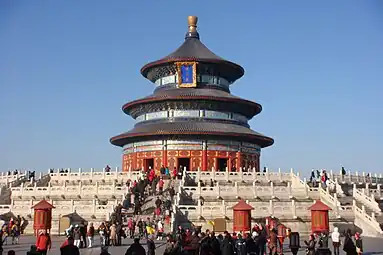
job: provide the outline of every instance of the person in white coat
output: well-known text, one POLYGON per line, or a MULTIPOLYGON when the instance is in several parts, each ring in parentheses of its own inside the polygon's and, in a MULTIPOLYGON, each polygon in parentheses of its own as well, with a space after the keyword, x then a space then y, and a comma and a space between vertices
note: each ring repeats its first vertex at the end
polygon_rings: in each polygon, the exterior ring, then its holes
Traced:
POLYGON ((338 228, 339 227, 334 227, 334 230, 331 235, 332 242, 334 249, 334 255, 339 255, 340 239, 340 234, 338 228))

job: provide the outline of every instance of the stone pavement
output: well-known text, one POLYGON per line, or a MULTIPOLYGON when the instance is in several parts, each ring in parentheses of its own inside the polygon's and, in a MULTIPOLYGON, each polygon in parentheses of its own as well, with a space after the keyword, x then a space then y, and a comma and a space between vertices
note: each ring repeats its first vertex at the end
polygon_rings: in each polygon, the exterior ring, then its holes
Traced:
MULTIPOLYGON (((13 249, 17 255, 25 255, 29 249, 31 245, 35 244, 35 238, 31 236, 23 236, 20 240, 20 245, 3 245, 4 250, 3 255, 7 254, 8 250, 13 249)), ((369 255, 383 255, 383 239, 379 238, 373 238, 363 237, 364 242, 365 252, 362 254, 369 255)), ((109 247, 108 251, 112 255, 124 255, 127 249, 132 242, 132 239, 124 239, 123 242, 123 246, 117 247, 109 247)), ((59 255, 60 253, 59 248, 64 241, 66 237, 53 237, 52 244, 52 250, 47 254, 52 255, 59 255)), ((89 248, 81 249, 80 252, 81 255, 99 255, 100 253, 99 239, 97 237, 96 241, 97 247, 93 248, 89 248)), ((165 247, 165 241, 156 241, 156 255, 162 255, 165 247)), ((285 250, 284 254, 291 254, 288 248, 287 241, 286 241, 284 246, 285 250)), ((305 255, 305 250, 303 247, 298 254, 301 255, 305 255)), ((143 239, 142 244, 146 249, 146 243, 143 239)), ((341 255, 345 254, 342 250, 341 255)), ((330 245, 331 247, 331 240, 330 245)))

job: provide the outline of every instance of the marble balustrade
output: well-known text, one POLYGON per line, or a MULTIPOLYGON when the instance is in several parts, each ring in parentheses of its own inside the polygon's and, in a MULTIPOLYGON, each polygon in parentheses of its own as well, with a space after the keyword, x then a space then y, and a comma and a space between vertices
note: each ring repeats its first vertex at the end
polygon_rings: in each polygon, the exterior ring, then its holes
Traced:
POLYGON ((265 197, 278 198, 283 198, 290 199, 294 197, 297 198, 305 198, 309 197, 314 198, 319 196, 317 189, 313 190, 313 189, 303 187, 301 188, 292 188, 291 184, 288 181, 287 186, 275 186, 272 181, 268 186, 263 186, 259 185, 255 182, 251 185, 241 185, 236 182, 235 181, 234 186, 222 185, 217 184, 217 185, 213 187, 205 186, 181 186, 181 193, 185 193, 195 199, 200 197, 207 198, 211 197, 215 198, 224 197, 240 197, 244 199, 249 198, 265 197))
POLYGON ((26 173, 25 172, 23 173, 21 172, 15 175, 14 174, 8 175, 8 173, 6 172, 1 172, 0 179, 0 184, 8 184, 13 182, 14 181, 18 180, 20 178, 26 177, 26 173))
POLYGON ((48 197, 77 196, 85 197, 96 196, 116 196, 120 197, 127 192, 127 188, 123 186, 117 186, 113 183, 110 185, 102 185, 97 182, 93 185, 89 185, 63 186, 57 186, 37 187, 25 187, 23 186, 11 188, 12 197, 48 197))
POLYGON ((187 178, 191 178, 197 181, 210 181, 211 179, 214 181, 224 181, 251 182, 257 181, 262 182, 267 182, 271 181, 275 182, 279 181, 280 182, 286 181, 285 182, 291 181, 292 172, 285 173, 280 171, 276 172, 270 172, 268 171, 264 173, 260 172, 251 171, 247 172, 240 171, 236 172, 222 171, 203 171, 197 170, 199 171, 184 171, 183 178, 184 182, 187 178))
MULTIPOLYGON (((264 217, 273 216, 279 218, 285 218, 295 219, 300 218, 307 219, 311 217, 311 213, 307 208, 313 204, 311 203, 297 203, 294 199, 290 202, 286 203, 276 202, 271 199, 268 203, 256 202, 252 203, 248 201, 245 201, 254 207, 252 211, 252 217, 264 217)), ((221 204, 211 205, 207 203, 201 205, 201 201, 196 205, 178 205, 177 210, 178 208, 179 212, 186 216, 190 219, 197 219, 201 217, 208 219, 213 219, 219 217, 229 217, 231 220, 233 217, 233 210, 231 209, 234 204, 228 204, 226 201, 222 200, 221 204)), ((330 210, 330 217, 334 218, 335 216, 330 210)))
POLYGON ((352 184, 356 183, 361 184, 366 183, 370 183, 383 184, 383 178, 382 174, 373 173, 367 173, 363 172, 361 173, 356 171, 354 174, 349 171, 344 175, 342 175, 341 172, 339 174, 331 173, 330 174, 331 179, 335 180, 336 179, 341 183, 348 183, 352 184), (369 174, 369 176, 366 175, 369 174))
POLYGON ((51 181, 76 181, 89 180, 98 181, 105 180, 112 181, 117 180, 125 182, 129 180, 137 180, 140 175, 140 171, 120 172, 117 167, 115 171, 111 170, 109 172, 105 171, 105 167, 102 171, 95 171, 91 168, 90 172, 83 172, 81 168, 77 171, 73 171, 70 169, 68 169, 68 173, 61 173, 59 172, 49 173, 51 181))

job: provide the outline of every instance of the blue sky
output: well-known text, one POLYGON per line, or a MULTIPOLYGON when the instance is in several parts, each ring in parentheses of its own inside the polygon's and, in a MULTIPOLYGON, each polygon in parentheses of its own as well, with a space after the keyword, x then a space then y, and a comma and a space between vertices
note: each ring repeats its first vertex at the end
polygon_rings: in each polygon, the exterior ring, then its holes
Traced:
POLYGON ((202 42, 218 55, 245 67, 245 76, 232 86, 232 93, 263 104, 263 112, 251 121, 252 128, 275 139, 275 145, 263 151, 261 164, 275 169, 279 167, 285 170, 293 168, 306 172, 313 168, 339 169, 342 163, 347 169, 372 172, 383 172, 382 144, 383 108, 381 100, 383 96, 383 4, 379 1, 303 1, 191 1, 100 1, 0 1, 0 167, 2 171, 15 168, 45 171, 50 167, 101 168, 107 165, 121 166, 121 149, 109 144, 109 138, 132 128, 134 121, 120 110, 125 102, 151 94, 154 86, 138 72, 144 64, 158 59, 174 51, 183 41, 187 26, 187 15, 199 16, 198 28, 202 42))

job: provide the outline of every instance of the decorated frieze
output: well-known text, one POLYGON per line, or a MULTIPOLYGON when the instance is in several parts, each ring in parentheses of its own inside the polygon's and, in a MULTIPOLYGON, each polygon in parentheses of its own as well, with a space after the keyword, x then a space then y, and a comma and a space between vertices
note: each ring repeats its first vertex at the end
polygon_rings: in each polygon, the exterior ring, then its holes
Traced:
POLYGON ((138 152, 149 151, 153 151, 162 150, 162 145, 155 145, 153 146, 145 146, 137 147, 136 150, 138 152))
POLYGON ((135 119, 138 123, 143 121, 161 119, 182 117, 183 118, 202 118, 211 119, 228 120, 232 120, 247 124, 248 118, 240 114, 228 112, 215 111, 211 110, 169 110, 167 111, 160 111, 152 112, 140 115, 135 119))
MULTIPOLYGON (((218 76, 206 75, 198 75, 197 73, 197 83, 213 85, 221 86, 227 88, 230 84, 228 80, 224 78, 218 76)), ((168 76, 162 77, 158 79, 154 82, 156 86, 165 86, 174 84, 178 84, 178 75, 170 75, 168 76)))
POLYGON ((200 115, 199 110, 174 110, 173 113, 173 117, 199 117, 200 115))
POLYGON ((260 146, 252 143, 242 142, 242 147, 255 148, 261 149, 260 148, 260 146))
POLYGON ((202 150, 202 145, 192 145, 180 144, 178 145, 174 144, 170 144, 172 145, 167 145, 167 150, 202 150))
POLYGON ((235 147, 220 145, 209 145, 207 148, 207 150, 222 151, 238 151, 238 147, 237 146, 235 147))

